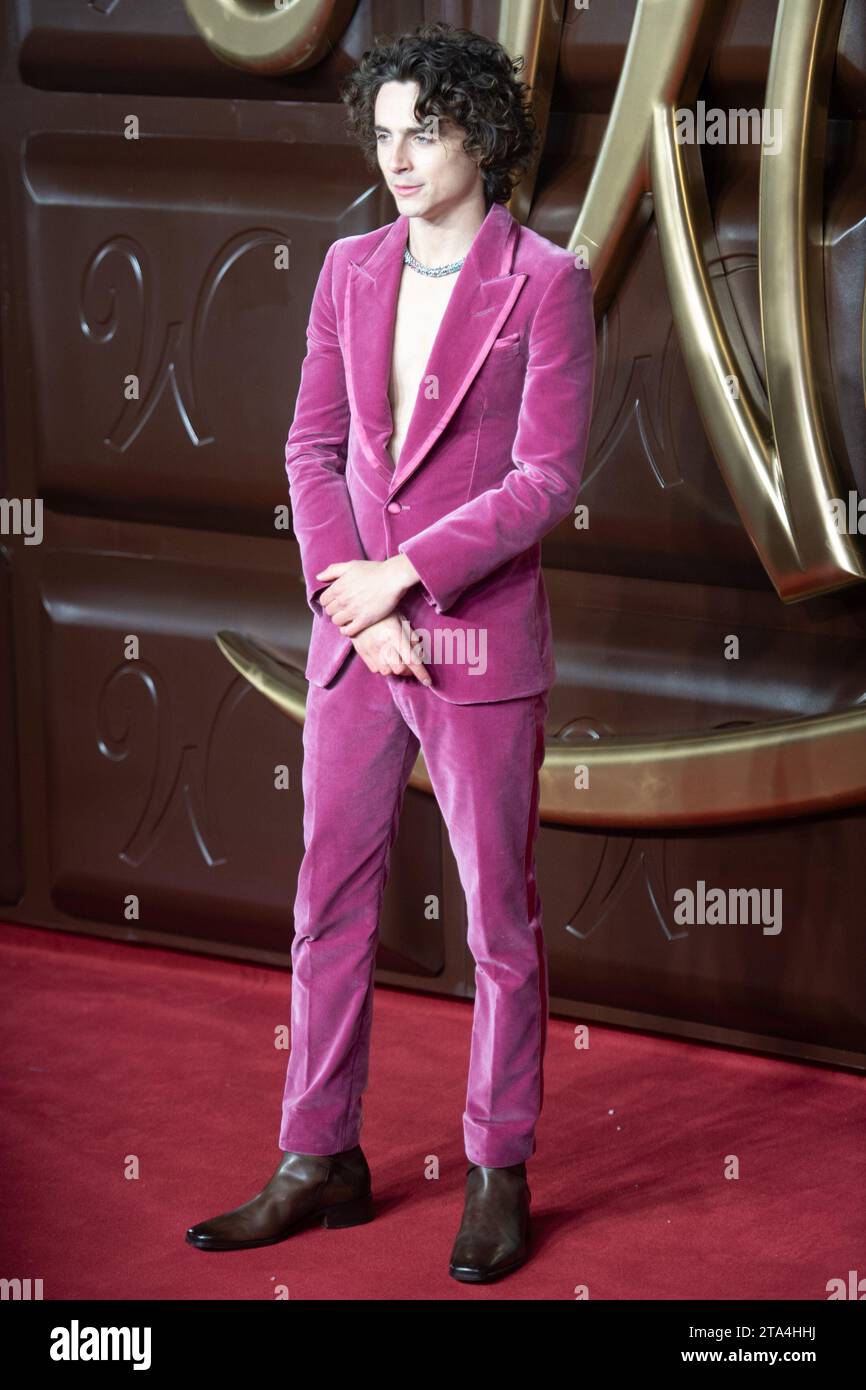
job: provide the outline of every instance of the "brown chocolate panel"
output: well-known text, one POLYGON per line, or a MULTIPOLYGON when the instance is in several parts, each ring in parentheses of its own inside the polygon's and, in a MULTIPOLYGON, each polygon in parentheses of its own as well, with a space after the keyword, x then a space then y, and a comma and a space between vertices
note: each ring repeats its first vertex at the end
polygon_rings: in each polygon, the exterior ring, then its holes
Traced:
MULTIPOLYGON (((183 5, 23 3, 6 6, 0 65, 2 189, 4 496, 44 499, 44 539, 32 546, 17 532, 0 537, 0 717, 5 751, 0 803, 0 894, 8 920, 289 965, 296 875, 302 850, 301 731, 238 674, 213 641, 217 631, 237 630, 302 670, 310 626, 290 524, 283 457, 315 280, 330 241, 389 222, 395 212, 347 134, 335 86, 377 34, 415 25, 425 6, 363 1, 338 19, 323 58, 297 71, 221 59, 202 40, 183 5)), ((589 508, 589 528, 561 525, 544 545, 559 667, 547 732, 579 748, 587 736, 674 736, 866 705, 866 598, 860 586, 787 606, 777 596, 727 489, 695 404, 670 306, 656 225, 651 219, 600 323, 594 423, 581 502, 589 508), (724 658, 729 634, 740 637, 739 659, 724 658)), ((554 1008, 570 1015, 862 1068, 866 1063, 860 809, 674 833, 543 825, 538 854, 554 1008), (675 893, 699 883, 722 890, 749 886, 783 894, 782 929, 675 921, 675 893)), ((862 121, 866 108, 863 6, 849 3, 840 22, 830 103, 823 246, 828 325, 822 406, 839 471, 866 490, 862 323, 866 257, 862 121)), ((546 143, 528 221, 539 233, 568 244, 608 121, 636 9, 635 0, 607 0, 583 10, 566 5, 546 143)), ((463 996, 473 989, 462 894, 442 821, 432 797, 408 790, 383 908, 378 980, 463 996)), ((758 289, 758 156, 750 147, 708 147, 701 153, 719 253, 710 275, 726 283, 758 379, 765 380, 758 289)), ((761 104, 776 16, 776 0, 725 1, 698 96, 719 106, 761 104)), ((499 4, 437 6, 436 15, 495 35, 499 4)))

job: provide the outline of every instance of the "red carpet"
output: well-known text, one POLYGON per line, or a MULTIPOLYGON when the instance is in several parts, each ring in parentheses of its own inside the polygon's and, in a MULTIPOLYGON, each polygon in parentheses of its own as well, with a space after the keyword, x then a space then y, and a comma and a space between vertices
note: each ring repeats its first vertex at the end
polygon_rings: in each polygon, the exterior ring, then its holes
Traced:
POLYGON ((274 1049, 275 1028, 289 1023, 290 972, 43 930, 0 927, 3 956, 3 1277, 43 1278, 45 1298, 263 1300, 284 1284, 291 1299, 570 1299, 586 1284, 591 1299, 826 1299, 827 1280, 866 1270, 862 1176, 864 1145, 863 1079, 853 1074, 593 1026, 589 1051, 573 1049, 573 1021, 550 1019, 539 1151, 529 1164, 536 1252, 525 1267, 496 1285, 464 1286, 449 1278, 446 1264, 461 1215, 465 1166, 461 1126, 472 1004, 384 988, 376 992, 371 1072, 362 1142, 371 1166, 379 1214, 372 1224, 340 1232, 312 1226, 276 1247, 206 1254, 184 1244, 186 1226, 246 1201, 269 1179, 278 1161, 277 1136, 286 1053, 274 1049), (728 1154, 739 1158, 739 1180, 723 1177, 728 1154), (439 1159, 439 1180, 424 1178, 430 1155, 439 1159), (139 1162, 138 1179, 123 1176, 131 1156, 139 1162))

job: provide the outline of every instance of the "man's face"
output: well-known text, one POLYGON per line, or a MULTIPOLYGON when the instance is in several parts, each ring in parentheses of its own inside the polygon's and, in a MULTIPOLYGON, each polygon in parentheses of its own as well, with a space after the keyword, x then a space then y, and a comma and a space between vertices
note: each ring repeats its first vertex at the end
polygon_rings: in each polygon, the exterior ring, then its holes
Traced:
POLYGON ((458 206, 474 195, 483 182, 477 162, 461 148, 466 131, 447 118, 433 118, 427 123, 420 122, 413 108, 419 91, 417 82, 391 82, 384 83, 376 97, 374 116, 378 159, 385 179, 395 198, 398 214, 435 218, 458 206))

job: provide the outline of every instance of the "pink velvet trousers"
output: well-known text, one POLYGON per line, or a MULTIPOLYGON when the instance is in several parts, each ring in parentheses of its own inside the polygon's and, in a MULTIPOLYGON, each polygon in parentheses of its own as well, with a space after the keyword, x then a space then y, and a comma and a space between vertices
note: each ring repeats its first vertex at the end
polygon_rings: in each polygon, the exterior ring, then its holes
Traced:
POLYGON ((353 651, 329 688, 310 684, 303 732, 304 856, 298 878, 292 951, 291 1048, 284 1091, 279 1148, 305 1153, 333 1154, 360 1143, 363 1095, 367 1084, 375 963, 380 911, 405 788, 420 745, 448 832, 467 902, 468 944, 475 961, 475 995, 467 1094, 462 1126, 468 1161, 495 1168, 519 1163, 535 1152, 535 1126, 541 1110, 548 1007, 547 963, 535 866, 539 797, 538 774, 543 758, 547 692, 494 703, 451 704, 410 677, 372 674, 353 651))

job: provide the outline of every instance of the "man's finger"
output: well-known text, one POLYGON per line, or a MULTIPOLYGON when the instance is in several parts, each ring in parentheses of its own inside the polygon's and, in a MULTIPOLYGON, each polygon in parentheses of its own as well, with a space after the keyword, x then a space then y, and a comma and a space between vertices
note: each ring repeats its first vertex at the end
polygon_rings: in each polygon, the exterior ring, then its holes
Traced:
POLYGON ((406 644, 401 638, 397 638, 392 649, 393 655, 394 674, 401 676, 408 673, 411 656, 405 649, 406 644))
POLYGON ((411 662, 417 651, 418 644, 421 640, 415 632, 410 633, 408 637, 405 629, 401 628, 399 642, 401 655, 403 659, 407 664, 411 662))
POLYGON ((432 685, 432 681, 424 665, 411 659, 408 664, 408 671, 422 684, 426 686, 432 685))
POLYGON ((407 641, 405 630, 401 630, 400 643, 402 657, 407 671, 424 685, 432 685, 431 680, 424 664, 418 660, 419 645, 422 639, 413 631, 407 641))

